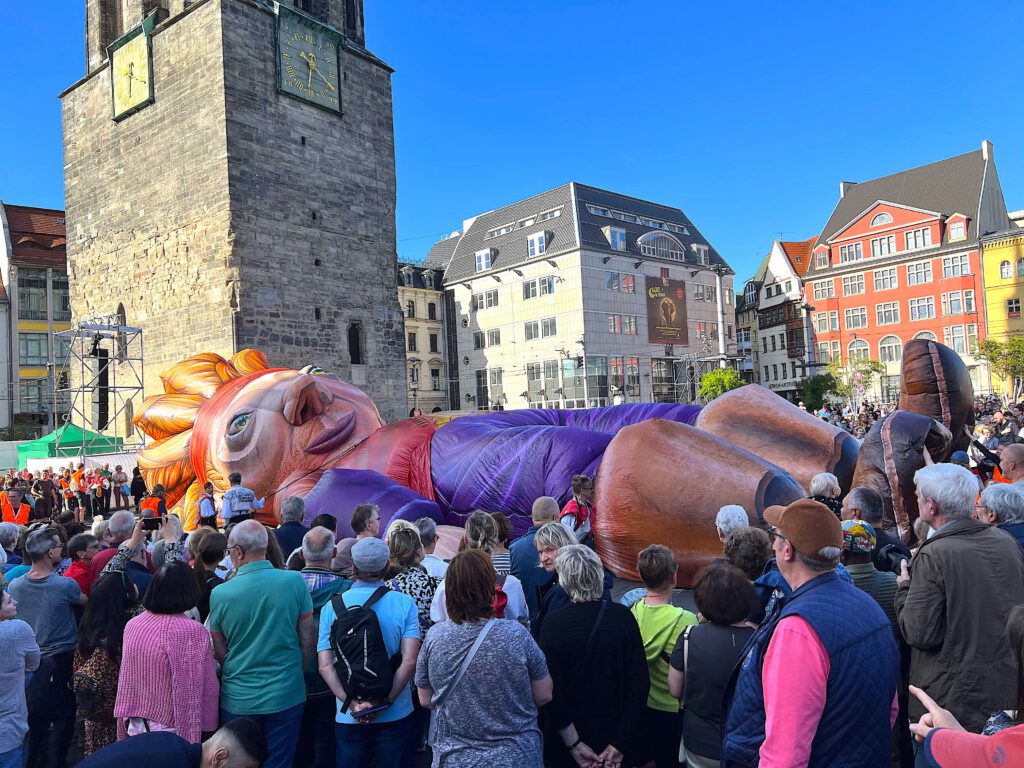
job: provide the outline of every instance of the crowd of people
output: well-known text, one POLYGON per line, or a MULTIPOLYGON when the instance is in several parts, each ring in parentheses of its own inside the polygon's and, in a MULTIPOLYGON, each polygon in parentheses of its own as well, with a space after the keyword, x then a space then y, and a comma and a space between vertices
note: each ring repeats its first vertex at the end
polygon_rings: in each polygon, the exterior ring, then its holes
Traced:
POLYGON ((723 552, 695 575, 691 606, 676 588, 678 566, 671 548, 651 542, 635 563, 643 586, 622 590, 593 547, 593 478, 576 476, 564 508, 552 496, 535 499, 529 532, 513 541, 506 516, 479 510, 468 517, 458 553, 448 561, 435 554, 439 536, 434 520, 395 521, 383 531, 378 507, 365 503, 348 512, 355 537, 339 539, 333 514, 307 521, 301 497, 285 499, 277 528, 252 519, 263 502, 234 474, 222 498, 208 490, 197 504, 203 525, 186 533, 158 485, 107 513, 101 494, 63 497, 50 471, 35 479, 12 472, 1 495, 0 555, 5 581, 0 616, 0 671, 7 694, 0 704, 0 767, 61 768, 76 741, 87 766, 284 766, 402 768, 430 759, 435 766, 573 766, 611 768, 638 766, 959 766, 1024 764, 1024 487, 1024 457, 1005 447, 1000 483, 953 462, 926 466, 915 475, 920 521, 912 549, 883 526, 885 500, 867 486, 842 494, 835 476, 815 476, 804 499, 765 509, 761 526, 740 505, 723 506, 714 521, 723 552), (53 504, 41 519, 39 502, 48 495, 53 504))

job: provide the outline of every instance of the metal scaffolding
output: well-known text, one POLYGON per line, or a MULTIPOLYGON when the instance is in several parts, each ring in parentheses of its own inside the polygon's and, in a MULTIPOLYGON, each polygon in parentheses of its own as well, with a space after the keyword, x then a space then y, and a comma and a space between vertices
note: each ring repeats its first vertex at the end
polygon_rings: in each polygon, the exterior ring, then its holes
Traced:
POLYGON ((65 339, 66 358, 63 362, 64 375, 53 380, 53 400, 63 414, 63 424, 55 425, 59 431, 55 448, 58 456, 135 451, 143 446, 143 436, 132 423, 137 405, 141 405, 144 388, 143 336, 141 328, 126 326, 119 314, 79 321, 71 329, 54 334, 65 339), (82 435, 64 435, 63 425, 72 423, 82 428, 82 435))

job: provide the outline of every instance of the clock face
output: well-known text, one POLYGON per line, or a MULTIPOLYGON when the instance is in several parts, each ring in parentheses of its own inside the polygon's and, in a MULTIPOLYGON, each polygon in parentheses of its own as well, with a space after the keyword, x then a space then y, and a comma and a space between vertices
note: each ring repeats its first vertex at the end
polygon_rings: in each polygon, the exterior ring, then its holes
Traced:
POLYGON ((110 67, 112 91, 113 116, 115 120, 125 117, 153 100, 153 93, 150 60, 150 37, 141 28, 131 33, 131 37, 113 44, 110 50, 110 67))
POLYGON ((339 36, 335 31, 301 15, 289 11, 282 6, 278 19, 278 56, 279 90, 333 111, 340 111, 341 107, 339 80, 339 36))

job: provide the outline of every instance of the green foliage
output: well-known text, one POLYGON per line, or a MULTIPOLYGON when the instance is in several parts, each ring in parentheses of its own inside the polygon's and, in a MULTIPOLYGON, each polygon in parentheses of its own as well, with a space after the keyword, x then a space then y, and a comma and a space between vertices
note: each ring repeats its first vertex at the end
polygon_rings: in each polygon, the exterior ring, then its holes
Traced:
POLYGON ((1024 337, 1017 336, 1004 343, 990 338, 980 342, 978 346, 978 357, 989 362, 991 370, 1007 382, 1008 388, 1007 395, 1015 399, 1019 398, 1022 382, 1024 378, 1024 337))
POLYGON ((830 362, 827 369, 835 381, 835 394, 841 397, 852 405, 863 398, 864 393, 870 388, 876 377, 886 371, 883 363, 877 360, 870 359, 853 361, 844 366, 841 360, 837 358, 830 362))
POLYGON ((701 378, 698 396, 706 403, 731 390, 741 387, 747 384, 740 377, 736 370, 732 368, 716 368, 704 374, 701 378))
POLYGON ((827 395, 837 393, 837 383, 832 373, 822 373, 804 380, 801 386, 801 397, 808 411, 818 411, 824 406, 827 395))

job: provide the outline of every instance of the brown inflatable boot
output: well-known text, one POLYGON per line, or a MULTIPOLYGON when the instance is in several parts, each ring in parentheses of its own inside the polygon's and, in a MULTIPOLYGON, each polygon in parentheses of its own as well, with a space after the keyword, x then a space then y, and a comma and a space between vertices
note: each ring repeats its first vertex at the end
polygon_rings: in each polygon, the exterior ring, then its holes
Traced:
POLYGON ((719 509, 726 504, 741 504, 747 511, 753 525, 763 525, 763 508, 774 504, 785 505, 804 496, 804 490, 786 472, 748 452, 689 425, 655 419, 622 428, 606 447, 595 485, 595 513, 592 526, 598 552, 607 568, 622 579, 639 580, 636 565, 639 552, 654 542, 671 546, 678 562, 677 586, 691 588, 698 569, 722 554, 722 545, 717 536, 715 518, 719 509))
POLYGON ((899 409, 925 415, 940 422, 952 434, 953 439, 943 454, 932 454, 933 461, 944 462, 956 450, 967 450, 971 440, 963 433, 965 425, 971 433, 974 427, 974 398, 973 387, 968 370, 960 356, 950 348, 937 342, 915 338, 904 345, 901 369, 901 383, 899 409))
POLYGON ((806 489, 812 477, 822 472, 830 472, 836 476, 844 493, 849 489, 857 461, 858 443, 850 434, 808 413, 760 385, 752 384, 731 391, 715 399, 699 413, 695 425, 782 468, 806 489))

